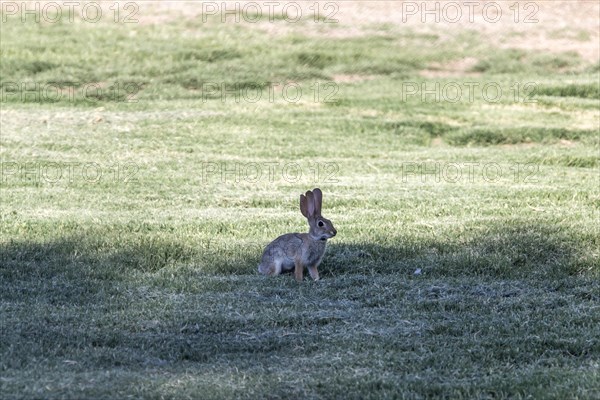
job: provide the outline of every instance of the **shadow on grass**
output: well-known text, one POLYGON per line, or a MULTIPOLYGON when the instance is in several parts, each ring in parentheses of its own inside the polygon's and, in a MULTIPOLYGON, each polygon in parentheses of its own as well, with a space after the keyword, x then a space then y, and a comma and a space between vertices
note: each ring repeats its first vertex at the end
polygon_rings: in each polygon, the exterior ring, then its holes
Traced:
POLYGON ((491 228, 480 234, 462 237, 447 237, 434 240, 430 237, 419 239, 398 237, 396 243, 381 245, 375 241, 344 244, 334 241, 330 244, 322 269, 324 274, 367 272, 382 274, 411 274, 418 269, 424 274, 436 277, 457 277, 480 276, 503 279, 534 277, 539 278, 561 278, 575 275, 600 276, 596 250, 600 245, 600 241, 594 232, 584 233, 573 232, 561 227, 549 225, 508 225, 491 228))
MULTIPOLYGON (((552 224, 525 225, 507 222, 502 225, 489 228, 483 232, 443 237, 427 234, 422 237, 397 235, 353 242, 343 242, 343 232, 330 242, 320 270, 328 275, 361 273, 396 274, 410 273, 419 268, 426 274, 438 277, 486 276, 491 278, 560 277, 575 275, 598 276, 597 255, 600 240, 594 232, 577 232, 552 224)), ((137 275, 158 273, 166 268, 175 272, 179 268, 191 269, 203 274, 216 275, 244 275, 255 274, 263 247, 268 243, 215 241, 196 242, 188 238, 182 239, 167 236, 139 235, 132 232, 121 232, 111 237, 104 231, 87 230, 82 236, 73 235, 49 242, 10 241, 0 244, 2 266, 0 270, 3 284, 9 286, 14 282, 49 282, 56 277, 67 278, 96 289, 98 282, 126 281, 137 275)))
MULTIPOLYGON (((92 229, 80 237, 75 236, 46 243, 12 241, 1 245, 2 263, 0 270, 1 294, 7 327, 2 333, 3 341, 14 347, 2 349, 6 368, 22 368, 34 362, 40 353, 49 359, 84 360, 87 366, 151 368, 182 361, 205 363, 228 360, 251 364, 258 354, 309 354, 320 351, 323 345, 319 330, 342 326, 348 302, 361 307, 390 307, 390 299, 398 297, 398 281, 382 296, 375 296, 367 274, 410 277, 417 268, 434 283, 447 278, 485 277, 497 280, 532 277, 552 284, 575 275, 598 276, 597 254, 590 251, 598 246, 598 238, 551 226, 510 225, 466 238, 449 237, 441 240, 398 237, 396 243, 342 243, 343 231, 333 240, 320 270, 323 278, 332 284, 305 288, 311 292, 311 301, 320 302, 321 317, 315 319, 314 311, 307 307, 304 289, 289 279, 267 281, 230 277, 224 286, 218 275, 256 275, 256 265, 260 256, 260 246, 229 248, 193 247, 170 239, 132 238, 115 241, 99 240, 92 229), (217 277, 204 284, 188 284, 207 273, 217 277), (290 345, 289 333, 305 332, 294 337, 294 350, 290 345), (257 286, 258 282, 268 282, 268 289, 257 286), (364 285, 373 296, 365 296, 364 285), (259 305, 267 306, 257 312, 259 305)), ((432 307, 437 310, 441 300, 433 299, 432 307)))

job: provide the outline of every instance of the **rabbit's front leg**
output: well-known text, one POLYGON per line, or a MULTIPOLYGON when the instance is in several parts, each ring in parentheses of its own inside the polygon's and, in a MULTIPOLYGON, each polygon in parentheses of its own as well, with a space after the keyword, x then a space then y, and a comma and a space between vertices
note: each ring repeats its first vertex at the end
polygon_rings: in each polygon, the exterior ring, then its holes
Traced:
POLYGON ((317 268, 317 266, 311 266, 313 267, 308 267, 308 270, 310 275, 314 281, 318 281, 320 278, 319 279, 319 274, 317 268))
POLYGON ((302 282, 303 280, 303 266, 300 260, 298 259, 296 260, 295 261, 295 272, 294 270, 295 280, 298 282, 302 282))

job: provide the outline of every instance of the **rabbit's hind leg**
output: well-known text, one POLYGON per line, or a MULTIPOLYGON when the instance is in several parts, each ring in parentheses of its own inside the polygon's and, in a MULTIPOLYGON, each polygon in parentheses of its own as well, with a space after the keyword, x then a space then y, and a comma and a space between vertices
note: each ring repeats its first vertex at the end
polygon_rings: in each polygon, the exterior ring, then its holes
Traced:
POLYGON ((296 258, 295 263, 295 267, 294 271, 295 279, 297 282, 302 282, 303 280, 303 266, 300 260, 296 258))
POLYGON ((279 262, 273 262, 269 263, 263 263, 259 264, 258 268, 258 272, 264 275, 270 275, 268 276, 279 275, 281 272, 281 263, 279 262))

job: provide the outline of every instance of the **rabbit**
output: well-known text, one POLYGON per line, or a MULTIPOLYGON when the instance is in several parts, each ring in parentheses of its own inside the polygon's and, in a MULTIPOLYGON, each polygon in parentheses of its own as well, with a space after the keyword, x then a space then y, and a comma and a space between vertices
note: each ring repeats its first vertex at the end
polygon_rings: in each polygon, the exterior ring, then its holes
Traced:
POLYGON ((301 282, 303 278, 303 271, 306 266, 313 281, 319 281, 319 274, 317 268, 321 262, 325 252, 327 240, 335 236, 337 232, 331 221, 321 216, 322 192, 318 187, 312 191, 307 191, 305 195, 300 194, 300 210, 303 216, 307 218, 309 225, 309 233, 288 233, 279 237, 266 246, 257 270, 264 275, 278 275, 293 269, 296 281, 301 282))

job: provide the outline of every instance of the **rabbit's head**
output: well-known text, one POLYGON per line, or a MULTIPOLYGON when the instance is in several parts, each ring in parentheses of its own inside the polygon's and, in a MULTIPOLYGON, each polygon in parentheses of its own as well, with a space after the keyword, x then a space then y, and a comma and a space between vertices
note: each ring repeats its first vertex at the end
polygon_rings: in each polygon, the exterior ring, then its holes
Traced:
POLYGON ((331 221, 325 218, 321 215, 322 197, 322 191, 318 188, 316 188, 312 191, 307 191, 305 195, 300 195, 300 208, 303 215, 307 218, 310 228, 309 233, 312 239, 317 240, 326 240, 335 236, 337 232, 331 221))

